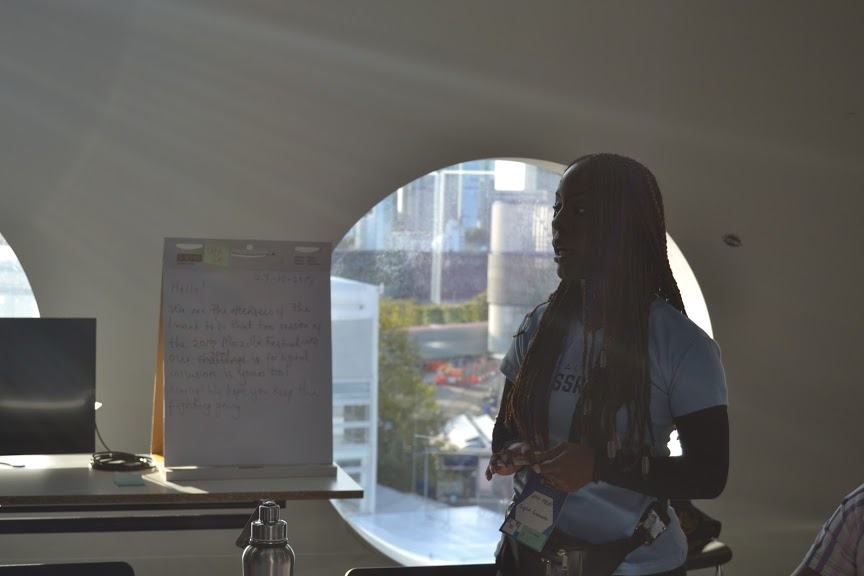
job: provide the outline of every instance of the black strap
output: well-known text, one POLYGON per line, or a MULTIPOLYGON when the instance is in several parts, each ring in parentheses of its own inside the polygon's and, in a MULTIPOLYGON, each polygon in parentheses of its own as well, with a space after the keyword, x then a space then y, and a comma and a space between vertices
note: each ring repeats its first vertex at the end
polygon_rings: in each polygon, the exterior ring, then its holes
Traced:
POLYGON ((628 540, 632 547, 630 551, 634 550, 642 545, 651 543, 669 527, 671 520, 669 514, 669 500, 664 497, 653 502, 647 507, 635 529, 633 534, 628 540), (662 522, 662 526, 656 524, 657 521, 662 522))

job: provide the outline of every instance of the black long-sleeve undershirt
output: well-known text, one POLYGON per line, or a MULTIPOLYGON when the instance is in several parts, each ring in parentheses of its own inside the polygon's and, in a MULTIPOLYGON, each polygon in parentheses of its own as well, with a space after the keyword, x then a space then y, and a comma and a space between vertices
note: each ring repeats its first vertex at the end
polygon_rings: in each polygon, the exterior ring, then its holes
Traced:
POLYGON ((600 480, 646 494, 677 499, 711 499, 721 495, 726 483, 729 461, 729 430, 727 408, 724 404, 674 418, 682 451, 682 456, 649 458, 649 472, 643 477, 639 466, 626 473, 602 456, 595 459, 595 466, 599 466, 596 476, 600 480))
MULTIPOLYGON (((712 499, 720 495, 726 484, 729 462, 729 429, 727 408, 723 404, 674 418, 682 451, 682 456, 650 458, 648 473, 643 476, 640 465, 626 472, 607 459, 604 451, 595 458, 595 479, 649 495, 677 499, 712 499)), ((503 408, 499 413, 493 432, 493 451, 498 452, 508 443, 519 440, 518 435, 505 424, 503 408)), ((501 407, 505 407, 513 384, 508 379, 503 390, 501 407)))

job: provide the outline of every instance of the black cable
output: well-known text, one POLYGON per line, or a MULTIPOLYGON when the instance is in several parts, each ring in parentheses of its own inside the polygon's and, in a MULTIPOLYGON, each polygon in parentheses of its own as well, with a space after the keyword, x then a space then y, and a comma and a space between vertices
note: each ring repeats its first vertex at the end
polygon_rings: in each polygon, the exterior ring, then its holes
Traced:
POLYGON ((130 472, 141 471, 154 468, 155 464, 150 456, 142 455, 138 455, 126 452, 117 452, 111 451, 102 437, 97 425, 95 425, 96 433, 101 443, 106 450, 102 452, 96 452, 92 455, 91 464, 92 468, 97 470, 130 472))
POLYGON ((135 454, 124 452, 109 452, 98 452, 93 454, 91 461, 91 467, 98 470, 111 471, 133 472, 153 469, 154 465, 152 458, 148 456, 135 454))
POLYGON ((99 431, 98 426, 99 425, 94 422, 94 426, 98 437, 105 450, 109 452, 111 451, 103 439, 100 432, 99 431))

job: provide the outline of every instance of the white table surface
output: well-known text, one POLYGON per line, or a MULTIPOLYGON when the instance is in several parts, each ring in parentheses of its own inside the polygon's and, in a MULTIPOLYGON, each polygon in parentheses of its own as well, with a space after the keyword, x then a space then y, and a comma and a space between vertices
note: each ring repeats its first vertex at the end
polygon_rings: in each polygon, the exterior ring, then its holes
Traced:
POLYGON ((362 488, 340 468, 336 467, 336 476, 312 477, 258 478, 183 481, 167 482, 161 464, 153 471, 141 474, 145 484, 136 486, 122 486, 115 483, 115 472, 92 469, 90 465, 91 454, 53 456, 3 457, 3 461, 26 464, 22 469, 0 465, 0 506, 42 506, 89 505, 246 503, 262 499, 285 500, 299 500, 363 498, 362 488))

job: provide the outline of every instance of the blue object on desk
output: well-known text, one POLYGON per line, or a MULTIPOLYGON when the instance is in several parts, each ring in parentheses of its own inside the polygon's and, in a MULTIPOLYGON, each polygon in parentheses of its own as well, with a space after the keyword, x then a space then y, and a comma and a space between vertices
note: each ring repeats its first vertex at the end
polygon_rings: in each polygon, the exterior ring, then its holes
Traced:
POLYGON ((114 483, 118 486, 144 486, 145 482, 141 474, 134 473, 114 472, 114 483))

